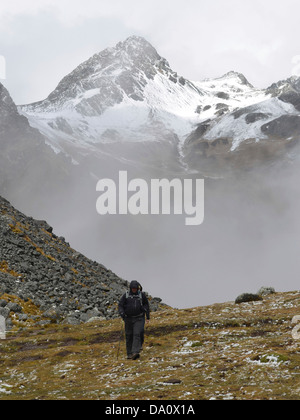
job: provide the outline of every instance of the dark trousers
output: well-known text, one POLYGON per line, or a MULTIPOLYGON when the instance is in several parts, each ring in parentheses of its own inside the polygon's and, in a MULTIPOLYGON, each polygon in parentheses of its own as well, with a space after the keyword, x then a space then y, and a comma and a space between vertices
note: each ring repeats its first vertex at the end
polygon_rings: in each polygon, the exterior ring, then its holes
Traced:
POLYGON ((142 340, 141 340, 144 329, 145 320, 144 315, 140 317, 129 317, 125 319, 126 346, 128 356, 135 354, 139 354, 141 349, 142 344, 142 340))
POLYGON ((141 332, 141 348, 143 347, 145 334, 145 315, 143 318, 143 326, 141 332))

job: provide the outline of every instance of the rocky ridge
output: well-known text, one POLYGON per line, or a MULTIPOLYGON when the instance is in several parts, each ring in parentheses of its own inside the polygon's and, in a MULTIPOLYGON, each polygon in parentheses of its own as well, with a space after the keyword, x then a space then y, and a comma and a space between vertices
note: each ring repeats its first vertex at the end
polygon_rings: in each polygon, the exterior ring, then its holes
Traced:
MULTIPOLYGON (((63 322, 71 324, 78 324, 86 322, 95 317, 105 319, 117 317, 117 304, 122 295, 128 288, 128 282, 122 279, 99 263, 90 260, 74 250, 65 239, 54 234, 52 227, 44 221, 39 221, 26 216, 12 207, 9 202, 0 197, 0 314, 7 319, 7 327, 11 328, 15 325, 29 325, 37 323, 44 325, 63 322)), ((151 299, 152 305, 152 310, 157 310, 160 299, 151 299)))

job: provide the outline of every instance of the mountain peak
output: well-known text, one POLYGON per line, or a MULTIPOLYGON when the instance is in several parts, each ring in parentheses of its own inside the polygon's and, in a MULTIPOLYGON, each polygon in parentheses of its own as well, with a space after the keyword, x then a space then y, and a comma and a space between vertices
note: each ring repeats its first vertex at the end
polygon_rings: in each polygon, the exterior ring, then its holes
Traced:
POLYGON ((121 47, 130 45, 143 46, 151 46, 151 44, 143 37, 135 35, 133 35, 129 37, 124 41, 122 41, 117 44, 117 48, 118 46, 121 47))
POLYGON ((167 61, 161 57, 153 46, 143 37, 133 35, 111 48, 106 49, 96 54, 80 65, 62 80, 54 91, 43 101, 23 107, 26 113, 32 111, 47 112, 65 108, 75 110, 85 116, 99 116, 108 108, 120 103, 127 97, 136 101, 144 101, 143 91, 149 80, 153 80, 159 70, 167 73, 171 70, 167 61))
POLYGON ((247 79, 243 74, 235 71, 229 71, 229 72, 223 75, 220 79, 237 79, 244 85, 246 85, 252 88, 253 88, 253 86, 247 79))
MULTIPOLYGON (((120 42, 116 45, 115 50, 119 52, 123 52, 127 53, 130 58, 134 60, 139 59, 137 60, 148 61, 153 62, 153 63, 161 58, 154 47, 144 38, 140 36, 133 35, 128 38, 124 41, 120 42)), ((134 64, 139 65, 139 61, 134 64)))

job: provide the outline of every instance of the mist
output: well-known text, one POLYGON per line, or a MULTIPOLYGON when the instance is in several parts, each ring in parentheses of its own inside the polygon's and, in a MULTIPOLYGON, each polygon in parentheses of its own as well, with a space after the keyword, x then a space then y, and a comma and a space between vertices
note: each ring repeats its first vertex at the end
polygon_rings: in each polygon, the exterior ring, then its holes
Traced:
MULTIPOLYGON (((187 308, 234 300, 242 292, 256 292, 262 286, 272 286, 278 291, 298 290, 300 262, 298 255, 300 240, 299 210, 299 171, 297 162, 279 162, 269 166, 256 168, 249 172, 236 171, 224 179, 205 179, 205 219, 203 225, 190 227, 185 225, 185 215, 179 216, 100 216, 96 211, 96 201, 99 195, 96 191, 97 179, 91 179, 89 186, 76 182, 73 189, 67 192, 63 202, 51 205, 35 207, 32 201, 21 206, 37 218, 47 218, 57 235, 64 236, 74 249, 99 262, 126 280, 137 279, 150 295, 159 297, 171 307, 187 308)), ((130 177, 157 177, 157 171, 148 172, 132 169, 130 177)), ((99 171, 99 177, 105 175, 117 179, 116 168, 107 173, 112 166, 108 162, 106 167, 99 171)), ((166 177, 170 178, 171 174, 167 172, 166 177)), ((201 174, 192 175, 199 178, 201 174)))

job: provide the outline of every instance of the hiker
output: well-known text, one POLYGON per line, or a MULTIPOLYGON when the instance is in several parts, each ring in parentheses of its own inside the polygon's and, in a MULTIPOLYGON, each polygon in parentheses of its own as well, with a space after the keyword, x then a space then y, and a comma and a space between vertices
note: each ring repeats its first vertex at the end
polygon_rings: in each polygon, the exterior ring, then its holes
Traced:
POLYGON ((144 339, 145 315, 149 321, 150 319, 150 311, 148 299, 145 294, 141 290, 141 285, 136 281, 132 281, 130 284, 130 289, 122 297, 119 303, 119 314, 125 323, 126 345, 128 359, 136 360, 140 357, 140 353, 144 339))

